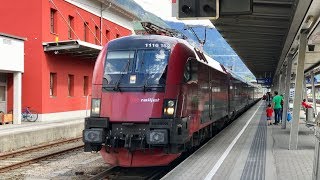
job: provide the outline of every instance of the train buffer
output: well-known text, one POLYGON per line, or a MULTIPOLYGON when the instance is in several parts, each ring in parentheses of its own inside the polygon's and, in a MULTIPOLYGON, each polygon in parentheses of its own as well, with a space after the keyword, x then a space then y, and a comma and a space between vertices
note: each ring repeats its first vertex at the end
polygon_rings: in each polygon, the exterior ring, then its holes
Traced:
MULTIPOLYGON (((300 119, 299 130, 299 139, 298 150, 288 150, 290 133, 290 128, 281 129, 281 124, 268 126, 266 122, 265 108, 263 102, 259 102, 246 112, 202 147, 166 175, 161 179, 203 179, 207 180, 212 179, 248 180, 265 179, 312 179, 314 149, 315 145, 314 140, 314 131, 306 126, 304 121, 300 119)), ((290 121, 287 126, 290 127, 290 121)))

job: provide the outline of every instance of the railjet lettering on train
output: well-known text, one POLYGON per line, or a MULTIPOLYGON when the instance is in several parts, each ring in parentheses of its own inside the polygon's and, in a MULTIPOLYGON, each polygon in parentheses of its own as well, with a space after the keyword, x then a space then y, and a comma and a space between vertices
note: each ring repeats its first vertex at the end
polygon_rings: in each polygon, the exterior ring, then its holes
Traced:
POLYGON ((145 98, 140 100, 142 101, 140 102, 151 102, 151 103, 155 102, 159 102, 160 100, 158 97, 157 99, 151 98, 145 98))

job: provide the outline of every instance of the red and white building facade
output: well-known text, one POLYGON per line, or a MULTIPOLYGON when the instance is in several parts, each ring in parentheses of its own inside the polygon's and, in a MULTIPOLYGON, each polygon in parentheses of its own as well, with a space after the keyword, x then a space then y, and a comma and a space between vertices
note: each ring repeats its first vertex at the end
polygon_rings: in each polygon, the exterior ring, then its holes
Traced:
POLYGON ((104 44, 111 40, 116 38, 133 34, 133 22, 140 19, 126 10, 114 4, 112 0, 42 0, 22 1, 14 0, 4 2, 0 7, 0 18, 1 22, 0 29, 0 111, 8 112, 13 109, 14 113, 14 123, 19 124, 21 108, 29 107, 39 113, 39 121, 45 121, 66 120, 71 119, 82 118, 89 114, 91 89, 91 82, 95 59, 104 44), (11 50, 4 50, 4 47, 11 50), (7 44, 10 40, 11 44, 7 44))

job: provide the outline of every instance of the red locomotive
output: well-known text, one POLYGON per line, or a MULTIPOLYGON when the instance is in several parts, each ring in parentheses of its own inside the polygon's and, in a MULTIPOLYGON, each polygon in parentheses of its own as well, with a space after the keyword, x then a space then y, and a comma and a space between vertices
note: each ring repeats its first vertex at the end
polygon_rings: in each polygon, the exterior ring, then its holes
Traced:
POLYGON ((115 165, 127 167, 137 167, 166 165, 175 159, 184 151, 198 145, 204 140, 212 137, 216 129, 227 123, 242 111, 255 102, 255 87, 251 84, 243 81, 227 70, 220 64, 190 45, 184 40, 172 37, 152 35, 144 36, 129 36, 110 41, 103 49, 97 59, 94 71, 92 93, 91 115, 85 119, 85 128, 83 132, 83 139, 85 143, 85 151, 99 151, 106 162, 115 165))

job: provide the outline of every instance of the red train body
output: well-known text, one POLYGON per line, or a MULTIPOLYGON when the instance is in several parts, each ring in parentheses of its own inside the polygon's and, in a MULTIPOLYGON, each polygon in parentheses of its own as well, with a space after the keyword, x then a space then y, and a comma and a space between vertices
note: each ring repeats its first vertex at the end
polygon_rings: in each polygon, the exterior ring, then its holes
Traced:
POLYGON ((115 165, 129 167, 160 166, 168 164, 178 157, 183 151, 198 145, 206 139, 212 137, 215 130, 233 118, 247 107, 256 101, 255 87, 242 81, 218 63, 191 46, 185 40, 163 36, 151 35, 149 36, 130 36, 117 39, 110 42, 104 47, 97 59, 94 71, 93 79, 91 116, 85 119, 85 129, 83 133, 83 139, 85 143, 85 151, 99 151, 106 162, 115 165))

